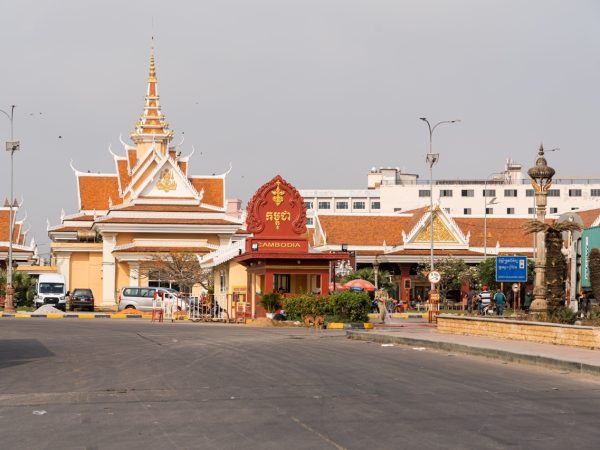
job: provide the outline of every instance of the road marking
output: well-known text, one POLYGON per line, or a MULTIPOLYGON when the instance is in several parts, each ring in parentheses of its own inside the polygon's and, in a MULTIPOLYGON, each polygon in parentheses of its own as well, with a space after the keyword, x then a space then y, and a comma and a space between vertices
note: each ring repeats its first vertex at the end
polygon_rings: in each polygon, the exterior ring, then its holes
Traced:
POLYGON ((58 313, 50 313, 46 315, 46 318, 56 319, 59 318, 63 318, 64 316, 64 314, 58 313))
POLYGON ((81 319, 94 319, 95 317, 95 315, 93 314, 78 314, 78 318, 81 319))
POLYGON ((307 430, 316 435, 339 450, 347 450, 346 448, 341 446, 335 442, 325 436, 319 432, 313 429, 309 426, 301 421, 297 418, 292 416, 290 416, 292 420, 307 430))

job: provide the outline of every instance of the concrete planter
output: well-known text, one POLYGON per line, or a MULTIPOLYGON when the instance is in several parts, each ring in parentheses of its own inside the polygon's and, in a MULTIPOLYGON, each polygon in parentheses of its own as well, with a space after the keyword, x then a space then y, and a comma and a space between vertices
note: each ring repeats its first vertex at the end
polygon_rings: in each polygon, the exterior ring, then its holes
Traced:
POLYGON ((481 336, 562 345, 591 349, 600 349, 600 328, 596 327, 558 324, 539 322, 531 322, 515 320, 458 316, 445 314, 437 316, 438 332, 454 334, 481 336))

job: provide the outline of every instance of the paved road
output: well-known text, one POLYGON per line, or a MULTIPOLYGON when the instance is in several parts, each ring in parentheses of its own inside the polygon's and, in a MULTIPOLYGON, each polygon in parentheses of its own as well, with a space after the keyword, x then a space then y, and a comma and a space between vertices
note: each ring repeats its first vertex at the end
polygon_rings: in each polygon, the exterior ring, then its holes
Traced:
POLYGON ((155 324, 139 321, 3 319, 0 323, 0 448, 10 449, 162 449, 179 448, 226 449, 291 449, 517 448, 530 449, 599 448, 600 383, 595 379, 469 357, 406 347, 389 347, 346 339, 343 332, 326 331, 316 335, 303 329, 267 329, 207 324, 155 324))

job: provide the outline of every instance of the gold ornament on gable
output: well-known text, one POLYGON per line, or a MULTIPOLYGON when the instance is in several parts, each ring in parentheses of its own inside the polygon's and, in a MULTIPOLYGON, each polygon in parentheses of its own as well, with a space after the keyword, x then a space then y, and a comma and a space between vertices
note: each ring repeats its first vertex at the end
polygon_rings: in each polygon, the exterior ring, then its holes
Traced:
POLYGON ((285 195, 285 191, 281 190, 280 187, 281 182, 279 180, 277 181, 276 182, 276 189, 272 191, 271 190, 272 196, 273 202, 274 202, 276 206, 280 206, 283 202, 283 196, 285 195))
MULTIPOLYGON (((435 242, 459 242, 456 238, 448 228, 438 216, 435 216, 433 220, 433 236, 435 242)), ((427 225, 417 236, 414 241, 417 242, 431 242, 431 226, 430 221, 427 221, 427 225)))
POLYGON ((156 185, 158 189, 167 192, 177 189, 177 184, 175 180, 171 168, 166 168, 161 172, 160 177, 156 185))

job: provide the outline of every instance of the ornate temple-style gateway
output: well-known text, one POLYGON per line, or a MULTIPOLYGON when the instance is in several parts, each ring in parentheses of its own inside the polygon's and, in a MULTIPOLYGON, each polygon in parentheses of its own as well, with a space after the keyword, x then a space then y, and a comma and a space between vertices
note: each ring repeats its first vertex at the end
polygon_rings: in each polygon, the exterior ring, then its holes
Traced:
POLYGON ((171 145, 174 134, 165 120, 159 101, 154 56, 152 51, 143 113, 130 136, 135 145, 129 145, 121 140, 124 154, 118 155, 109 150, 115 162, 115 173, 84 173, 73 168, 77 180, 79 212, 72 215, 62 214, 60 225, 48 227, 52 256, 60 272, 65 276, 68 288, 91 288, 96 299, 96 306, 111 308, 115 306, 118 292, 123 286, 169 286, 170 280, 161 280, 159 273, 141 276, 144 264, 157 254, 175 252, 192 252, 198 255, 203 255, 230 245, 243 235, 237 234, 243 224, 239 216, 228 214, 225 196, 225 179, 227 174, 208 176, 193 176, 188 173, 190 156, 181 156, 178 145, 171 145))

